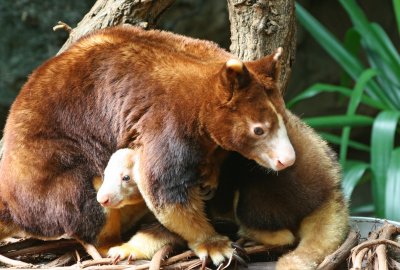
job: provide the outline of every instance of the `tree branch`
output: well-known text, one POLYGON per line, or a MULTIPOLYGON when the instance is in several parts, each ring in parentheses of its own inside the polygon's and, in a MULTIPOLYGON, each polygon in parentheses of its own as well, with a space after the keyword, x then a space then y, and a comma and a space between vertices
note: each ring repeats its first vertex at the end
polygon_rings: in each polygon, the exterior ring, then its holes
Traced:
POLYGON ((78 24, 77 27, 71 30, 69 38, 62 47, 59 52, 60 53, 69 47, 69 45, 84 35, 95 30, 117 25, 126 24, 136 25, 145 28, 153 28, 161 14, 174 3, 174 0, 165 0, 161 1, 147 0, 98 0, 91 9, 78 24))
POLYGON ((400 244, 394 241, 390 240, 394 235, 398 235, 400 232, 400 228, 388 223, 386 223, 380 228, 371 233, 371 234, 367 240, 352 249, 352 257, 351 255, 352 266, 351 270, 357 270, 361 269, 363 261, 366 261, 367 265, 371 265, 375 269, 388 269, 388 262, 391 262, 390 253, 387 257, 386 250, 387 247, 392 247, 400 251, 400 244), (368 257, 365 260, 364 257, 368 257))

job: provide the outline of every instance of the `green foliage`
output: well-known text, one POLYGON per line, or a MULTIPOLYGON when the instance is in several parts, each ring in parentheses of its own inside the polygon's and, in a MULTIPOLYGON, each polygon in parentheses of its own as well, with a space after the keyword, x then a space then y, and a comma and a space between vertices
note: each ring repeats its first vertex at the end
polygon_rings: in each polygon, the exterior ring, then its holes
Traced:
MULTIPOLYGON (((356 186, 366 179, 371 182, 374 211, 377 216, 396 220, 400 220, 400 213, 399 209, 400 201, 400 149, 395 146, 396 138, 400 137, 398 133, 398 121, 400 117, 400 55, 386 33, 379 24, 369 22, 366 16, 355 0, 340 0, 339 2, 348 14, 354 26, 346 32, 345 41, 341 42, 303 8, 298 3, 296 6, 298 19, 304 27, 336 62, 340 65, 344 72, 341 81, 341 85, 316 84, 305 90, 287 103, 289 108, 300 102, 324 92, 336 93, 348 99, 346 115, 331 115, 305 119, 308 124, 315 128, 341 128, 341 137, 328 133, 320 133, 326 140, 334 144, 340 145, 340 162, 343 168, 343 187, 346 196, 350 198, 352 193, 356 186), (367 127, 371 133, 371 140, 369 146, 351 139, 351 130, 360 127, 367 127), (370 158, 370 162, 348 159, 348 148, 366 152, 370 158), (357 113, 360 104, 376 111, 373 116, 357 113), (363 55, 367 60, 368 66, 361 60, 363 55)), ((400 30, 400 0, 393 0, 393 5, 399 32, 400 30)), ((363 205, 361 209, 370 209, 369 205, 363 205)))
POLYGON ((398 205, 393 204, 392 201, 397 201, 400 193, 400 172, 399 168, 400 160, 400 148, 397 148, 391 152, 390 163, 388 167, 388 171, 387 174, 388 176, 386 184, 385 197, 385 208, 384 210, 387 216, 388 216, 395 220, 400 220, 400 213, 398 205))

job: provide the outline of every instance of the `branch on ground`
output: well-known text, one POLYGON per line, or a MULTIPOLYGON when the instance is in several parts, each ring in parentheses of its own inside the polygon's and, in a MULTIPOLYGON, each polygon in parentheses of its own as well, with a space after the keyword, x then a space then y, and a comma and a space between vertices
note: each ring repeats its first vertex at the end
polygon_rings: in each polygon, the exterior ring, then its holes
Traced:
POLYGON ((364 267, 369 267, 372 269, 376 269, 385 270, 389 269, 389 266, 396 265, 399 263, 396 259, 387 252, 389 248, 393 248, 397 250, 397 254, 400 254, 398 251, 400 251, 400 244, 392 240, 396 235, 400 234, 400 228, 386 222, 385 224, 370 234, 367 240, 361 243, 352 249, 351 254, 351 262, 352 266, 351 270, 360 270, 364 267))

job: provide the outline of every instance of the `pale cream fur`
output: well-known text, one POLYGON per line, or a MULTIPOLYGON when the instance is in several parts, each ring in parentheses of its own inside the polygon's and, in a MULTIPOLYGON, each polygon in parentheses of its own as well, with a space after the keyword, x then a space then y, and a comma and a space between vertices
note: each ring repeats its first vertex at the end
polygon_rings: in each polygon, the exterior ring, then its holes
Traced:
POLYGON ((111 195, 119 195, 123 201, 112 207, 117 208, 105 208, 107 223, 103 228, 98 238, 98 244, 99 250, 103 256, 107 256, 123 260, 130 256, 133 259, 150 259, 159 249, 168 244, 179 245, 183 245, 183 241, 173 234, 160 227, 160 225, 144 230, 139 230, 127 243, 122 243, 120 234, 125 232, 141 221, 141 220, 149 211, 140 193, 137 189, 129 189, 129 186, 136 186, 133 174, 134 156, 134 150, 126 149, 122 149, 113 154, 106 168, 108 178, 104 180, 108 182, 105 186, 101 178, 95 178, 93 182, 96 190, 104 189, 103 192, 111 192, 111 195), (131 179, 126 188, 120 186, 120 177, 125 174, 130 175, 131 179), (115 192, 119 194, 113 194, 115 192))
MULTIPOLYGON (((135 224, 146 214, 149 212, 143 200, 131 205, 127 205, 120 208, 104 208, 106 216, 106 223, 98 236, 96 245, 100 252, 102 256, 107 256, 109 248, 113 246, 120 245, 122 242, 121 238, 121 234, 125 232, 131 228, 135 224)), ((99 190, 102 183, 101 177, 95 177, 93 180, 94 189, 99 190)))
POLYGON ((160 232, 156 232, 151 230, 137 232, 128 242, 123 244, 119 246, 112 247, 108 252, 108 256, 113 257, 119 257, 119 259, 125 259, 129 257, 136 260, 141 259, 151 259, 154 254, 160 249, 164 246, 176 242, 176 238, 171 234, 163 233, 165 234, 160 235, 160 232))
POLYGON ((227 68, 229 68, 238 73, 243 73, 243 62, 239 61, 241 60, 233 59, 229 59, 226 63, 227 68))
POLYGON ((276 231, 268 231, 258 230, 246 228, 246 227, 242 225, 239 231, 239 235, 248 238, 253 239, 257 239, 257 241, 267 246, 281 246, 290 245, 294 244, 296 239, 292 232, 288 229, 284 229, 276 231))

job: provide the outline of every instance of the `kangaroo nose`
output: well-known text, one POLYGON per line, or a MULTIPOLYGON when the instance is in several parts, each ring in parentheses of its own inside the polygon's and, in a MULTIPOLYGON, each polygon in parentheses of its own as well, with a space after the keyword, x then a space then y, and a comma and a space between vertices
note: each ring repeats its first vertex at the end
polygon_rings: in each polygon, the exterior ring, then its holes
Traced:
POLYGON ((295 156, 293 151, 293 154, 288 155, 280 157, 276 160, 275 165, 277 171, 282 170, 293 165, 295 161, 295 156))
POLYGON ((106 194, 99 194, 98 192, 97 197, 97 201, 104 206, 107 206, 105 205, 109 204, 110 200, 109 196, 106 194))
POLYGON ((279 160, 277 160, 275 164, 275 167, 277 171, 283 170, 284 169, 290 166, 290 165, 279 160))

